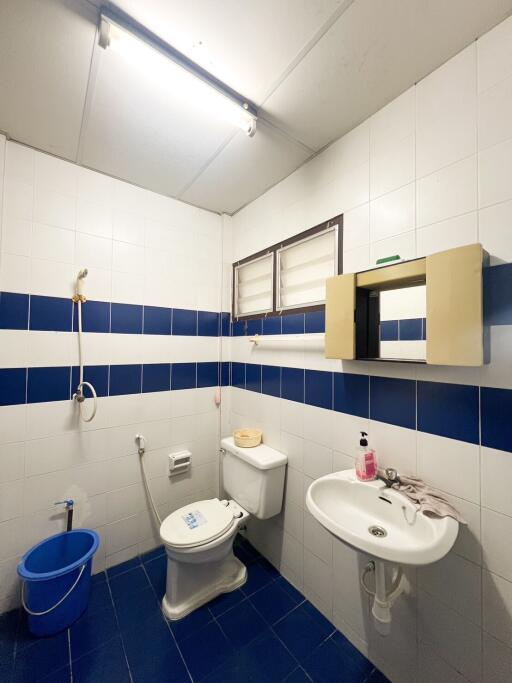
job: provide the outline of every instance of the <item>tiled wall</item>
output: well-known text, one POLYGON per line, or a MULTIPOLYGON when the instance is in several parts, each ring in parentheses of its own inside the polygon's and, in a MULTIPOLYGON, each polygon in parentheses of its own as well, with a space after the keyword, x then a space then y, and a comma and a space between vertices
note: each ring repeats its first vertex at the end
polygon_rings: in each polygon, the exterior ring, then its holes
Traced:
POLYGON ((163 515, 190 500, 216 495, 219 412, 213 398, 220 379, 220 335, 227 319, 220 316, 222 271, 222 222, 220 217, 59 160, 0 138, 0 185, 4 183, 0 262, 0 613, 18 600, 19 590, 15 570, 19 556, 35 542, 65 527, 64 513, 52 504, 69 496, 76 500, 75 524, 98 529, 102 542, 93 567, 98 571, 160 543, 143 489, 134 436, 140 432, 147 438, 147 467, 153 494, 163 515), (71 399, 78 377, 77 321, 71 298, 75 276, 82 266, 89 269, 84 291, 89 300, 83 307, 85 377, 95 385, 99 395, 97 417, 89 424, 80 423, 71 399), (193 451, 191 473, 170 481, 167 476, 167 454, 185 447, 193 451))
MULTIPOLYGON (((231 342, 232 361, 231 420, 222 426, 226 432, 239 426, 262 426, 265 441, 289 455, 285 508, 278 518, 250 525, 250 538, 261 551, 397 683, 509 683, 512 679, 512 447, 512 267, 505 265, 488 269, 485 274, 486 310, 490 327, 491 363, 482 368, 455 368, 330 361, 323 357, 320 319, 297 317, 282 320, 282 331, 295 332, 284 341, 253 346, 239 325, 231 342), (412 592, 393 607, 393 631, 386 640, 376 634, 369 617, 369 603, 359 586, 359 574, 367 559, 332 539, 305 510, 304 494, 312 480, 326 473, 352 466, 359 430, 367 430, 382 464, 396 466, 399 471, 419 474, 446 494, 468 520, 451 553, 436 565, 408 571, 412 592)), ((480 240, 495 266, 512 260, 512 25, 512 18, 491 31, 232 218, 232 258, 239 259, 342 212, 345 218, 344 267, 347 272, 368 268, 378 258, 393 254, 409 259, 480 240)), ((261 332, 279 334, 279 321, 264 321, 261 332)), ((252 322, 251 333, 260 327, 252 322)))

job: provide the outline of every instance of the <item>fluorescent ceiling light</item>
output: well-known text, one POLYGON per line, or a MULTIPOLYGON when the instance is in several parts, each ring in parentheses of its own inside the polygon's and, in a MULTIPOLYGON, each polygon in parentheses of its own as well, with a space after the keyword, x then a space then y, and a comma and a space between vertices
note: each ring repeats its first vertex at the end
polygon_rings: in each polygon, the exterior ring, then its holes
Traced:
POLYGON ((227 121, 243 130, 247 135, 252 137, 256 131, 257 111, 255 105, 180 52, 171 46, 119 9, 112 7, 103 7, 100 14, 99 43, 101 47, 111 49, 130 62, 130 67, 143 71, 146 76, 155 80, 158 85, 166 84, 182 98, 197 102, 199 106, 211 116, 227 121))

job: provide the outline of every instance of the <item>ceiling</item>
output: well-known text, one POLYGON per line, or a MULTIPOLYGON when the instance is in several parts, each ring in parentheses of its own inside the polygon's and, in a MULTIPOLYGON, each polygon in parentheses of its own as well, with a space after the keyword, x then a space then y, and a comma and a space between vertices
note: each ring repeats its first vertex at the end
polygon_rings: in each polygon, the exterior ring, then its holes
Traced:
POLYGON ((260 107, 257 133, 253 138, 202 110, 178 88, 166 88, 165 79, 116 53, 97 46, 96 30, 101 0, 0 0, 0 130, 14 139, 110 175, 217 212, 233 213, 300 166, 304 161, 362 121, 510 14, 512 0, 279 0, 260 0, 252 4, 231 0, 116 0, 119 7, 260 107))

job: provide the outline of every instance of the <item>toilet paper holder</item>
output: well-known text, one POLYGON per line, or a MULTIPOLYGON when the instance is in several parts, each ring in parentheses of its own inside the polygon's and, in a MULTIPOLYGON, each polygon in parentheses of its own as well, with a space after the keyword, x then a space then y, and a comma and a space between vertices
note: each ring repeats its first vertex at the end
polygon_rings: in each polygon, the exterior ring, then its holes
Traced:
POLYGON ((169 454, 168 459, 168 473, 169 477, 172 477, 182 473, 187 472, 190 468, 192 455, 190 451, 186 450, 181 451, 169 454))

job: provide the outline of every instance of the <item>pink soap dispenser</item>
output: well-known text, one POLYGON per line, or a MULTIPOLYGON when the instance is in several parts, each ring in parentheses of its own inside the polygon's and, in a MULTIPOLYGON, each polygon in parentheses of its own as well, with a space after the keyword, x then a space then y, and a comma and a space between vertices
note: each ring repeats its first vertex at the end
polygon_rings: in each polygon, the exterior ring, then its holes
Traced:
POLYGON ((355 469, 357 478, 361 481, 371 481, 377 478, 377 458, 374 450, 369 447, 366 432, 362 431, 359 447, 357 451, 355 463, 355 469))

